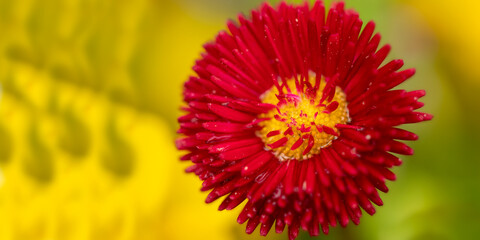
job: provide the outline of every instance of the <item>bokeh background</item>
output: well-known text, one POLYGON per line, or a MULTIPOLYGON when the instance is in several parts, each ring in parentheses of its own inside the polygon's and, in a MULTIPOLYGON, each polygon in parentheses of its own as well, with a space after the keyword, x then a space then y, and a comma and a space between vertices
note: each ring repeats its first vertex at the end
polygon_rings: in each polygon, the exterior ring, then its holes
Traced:
MULTIPOLYGON (((177 160, 180 154, 174 147, 183 81, 192 73, 191 67, 202 50, 202 44, 212 39, 219 30, 225 29, 225 21, 260 5, 260 0, 110 0, 0 0, 0 240, 67 240, 71 239, 114 240, 146 239, 167 240, 203 239, 220 240, 263 239, 256 231, 252 236, 244 234, 244 226, 236 224, 237 211, 217 212, 218 203, 205 205, 199 179, 182 171, 188 165, 177 160)), ((436 115, 433 121, 405 127, 418 133, 420 140, 412 144, 417 153, 411 157, 405 157, 403 166, 393 170, 399 176, 397 181, 388 183, 391 192, 382 195, 385 205, 379 208, 375 216, 364 216, 360 225, 333 229, 327 239, 416 239, 474 239, 480 236, 480 69, 480 3, 475 0, 465 0, 458 3, 445 0, 345 0, 347 8, 355 8, 364 21, 375 20, 383 42, 394 46, 389 59, 404 58, 407 67, 415 67, 418 73, 402 86, 408 90, 427 89, 424 111, 436 115)), ((285 235, 271 234, 266 239, 286 239, 285 235)), ((309 239, 308 234, 302 233, 299 239, 309 239)))

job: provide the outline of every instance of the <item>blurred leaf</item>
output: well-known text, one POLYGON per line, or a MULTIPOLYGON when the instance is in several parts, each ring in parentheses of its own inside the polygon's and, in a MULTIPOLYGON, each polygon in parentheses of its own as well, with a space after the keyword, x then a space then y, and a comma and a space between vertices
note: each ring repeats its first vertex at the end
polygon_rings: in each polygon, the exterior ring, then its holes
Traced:
POLYGON ((135 157, 130 145, 120 136, 115 127, 115 122, 112 117, 108 122, 106 128, 106 137, 108 146, 104 153, 102 157, 102 165, 110 172, 116 176, 120 178, 126 178, 132 174, 134 167, 135 157))
POLYGON ((62 131, 58 141, 59 147, 77 159, 84 157, 88 152, 91 146, 91 137, 90 131, 84 123, 69 110, 66 110, 62 115, 62 131))
POLYGON ((28 132, 28 137, 29 149, 28 153, 25 157, 23 163, 23 168, 26 174, 33 178, 36 181, 40 183, 48 183, 52 181, 54 176, 54 166, 52 155, 42 141, 38 131, 39 131, 37 124, 32 124, 28 132))
POLYGON ((0 164, 4 164, 8 163, 11 158, 14 147, 13 144, 13 140, 10 132, 1 124, 0 125, 0 164))

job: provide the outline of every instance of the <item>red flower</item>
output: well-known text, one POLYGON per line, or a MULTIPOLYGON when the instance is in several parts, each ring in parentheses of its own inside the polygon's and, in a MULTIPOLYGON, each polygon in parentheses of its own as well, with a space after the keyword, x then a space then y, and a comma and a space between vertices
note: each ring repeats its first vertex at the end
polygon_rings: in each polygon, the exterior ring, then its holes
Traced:
POLYGON ((237 219, 240 224, 248 220, 246 231, 251 234, 260 223, 260 235, 266 235, 274 223, 276 232, 281 233, 287 224, 290 239, 296 238, 300 227, 313 235, 318 235, 321 229, 327 235, 330 226, 345 226, 351 221, 358 225, 363 209, 369 214, 375 214, 374 204, 379 206, 383 204, 376 190, 387 192, 386 180, 395 180, 395 175, 388 169, 401 164, 401 160, 391 153, 409 155, 413 153, 412 149, 398 140, 417 140, 416 134, 394 127, 402 124, 419 122, 432 119, 431 115, 414 111, 424 105, 417 100, 426 94, 422 91, 391 90, 396 86, 412 76, 415 69, 399 71, 403 64, 403 60, 394 60, 381 66, 391 48, 388 44, 378 49, 380 34, 374 34, 374 22, 368 22, 362 30, 362 22, 355 11, 344 9, 344 3, 334 4, 326 17, 323 3, 317 0, 312 9, 307 5, 293 6, 282 3, 275 9, 266 4, 258 11, 252 11, 250 19, 239 15, 239 24, 227 23, 229 32, 220 32, 214 42, 205 45, 205 52, 193 68, 196 73, 184 85, 184 99, 189 105, 183 109, 188 113, 179 118, 180 128, 178 132, 186 136, 176 141, 178 148, 190 152, 181 159, 195 163, 186 171, 195 173, 203 182, 202 191, 212 190, 206 200, 207 204, 225 195, 219 209, 231 210, 247 199, 246 205, 237 219))

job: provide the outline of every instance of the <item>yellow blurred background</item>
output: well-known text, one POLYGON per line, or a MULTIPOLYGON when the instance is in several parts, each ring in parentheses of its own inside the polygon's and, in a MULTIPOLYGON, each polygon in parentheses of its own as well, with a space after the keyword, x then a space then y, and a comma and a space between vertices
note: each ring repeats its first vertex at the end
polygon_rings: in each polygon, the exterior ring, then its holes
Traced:
MULTIPOLYGON (((0 0, 0 240, 137 239, 178 240, 182 239, 263 239, 256 231, 252 236, 244 234, 244 227, 236 223, 237 211, 217 212, 218 203, 204 204, 206 194, 199 191, 201 184, 195 176, 185 174, 183 169, 189 165, 178 161, 180 154, 174 147, 183 81, 192 73, 191 68, 201 52, 203 43, 213 39, 218 30, 225 29, 225 20, 234 18, 238 12, 246 13, 260 4, 260 0, 115 0, 0 0)), ((347 8, 355 8, 364 21, 374 20, 384 43, 391 43, 393 50, 390 58, 404 58, 407 67, 415 67, 418 73, 402 87, 409 89, 427 89, 424 111, 435 114, 434 121, 406 127, 418 133, 420 140, 412 144, 417 154, 404 159, 404 165, 396 170, 398 181, 389 183, 390 193, 382 195, 385 204, 374 217, 364 216, 360 225, 331 231, 330 239, 473 239, 480 234, 480 97, 480 68, 478 64, 480 57, 480 3, 475 0, 466 0, 458 4, 445 0, 345 0, 347 8)), ((272 231, 266 239, 286 239, 286 235, 275 235, 272 231)), ((302 233, 299 239, 308 239, 308 234, 302 233)))

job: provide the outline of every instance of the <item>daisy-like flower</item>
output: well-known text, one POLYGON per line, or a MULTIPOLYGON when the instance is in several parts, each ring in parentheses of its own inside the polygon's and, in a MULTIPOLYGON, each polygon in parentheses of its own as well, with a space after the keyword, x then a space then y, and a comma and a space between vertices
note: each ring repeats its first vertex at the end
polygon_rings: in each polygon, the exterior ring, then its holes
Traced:
POLYGON ((426 94, 423 90, 409 92, 392 88, 414 75, 414 69, 399 71, 403 64, 401 59, 382 64, 390 50, 389 44, 379 48, 380 34, 374 34, 374 22, 367 23, 362 30, 362 22, 356 12, 344 9, 344 3, 334 4, 326 16, 324 4, 318 0, 310 9, 308 4, 296 7, 282 2, 276 9, 266 4, 258 11, 252 11, 251 17, 238 16, 239 23, 228 22, 228 31, 220 32, 214 41, 203 46, 206 51, 193 68, 197 76, 191 76, 184 86, 184 99, 189 105, 183 109, 188 113, 179 119, 181 137, 176 143, 178 148, 189 152, 181 158, 195 163, 186 171, 195 173, 203 182, 202 191, 210 191, 206 200, 207 204, 225 195, 219 209, 231 210, 246 200, 247 202, 238 218, 239 224, 248 221, 245 232, 252 233, 260 224, 260 235, 266 235, 274 225, 275 231, 280 234, 287 225, 290 239, 296 239, 300 227, 313 235, 328 234, 329 228, 339 224, 344 227, 351 221, 358 225, 363 210, 371 215, 375 213, 374 205, 383 205, 377 191, 388 192, 385 180, 395 180, 395 174, 388 169, 401 164, 401 160, 394 154, 413 155, 412 149, 398 140, 416 140, 418 135, 395 127, 402 124, 414 123, 432 119, 432 115, 414 111, 424 105, 417 100, 426 94))

